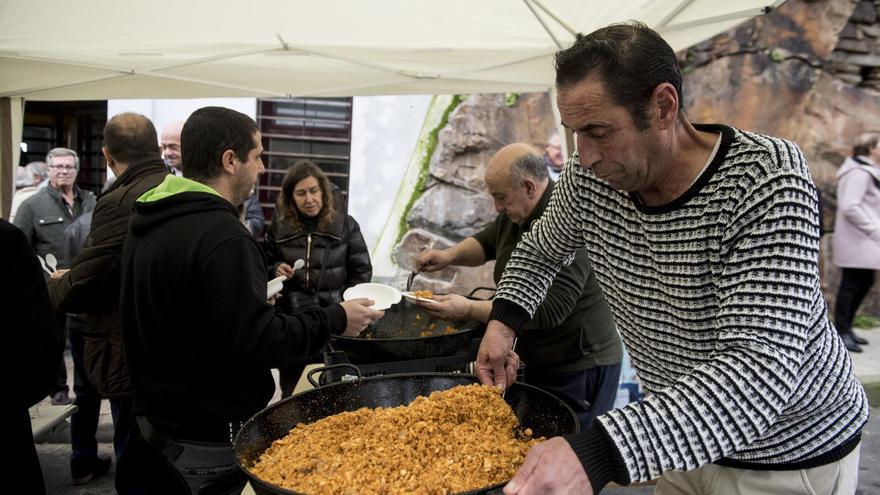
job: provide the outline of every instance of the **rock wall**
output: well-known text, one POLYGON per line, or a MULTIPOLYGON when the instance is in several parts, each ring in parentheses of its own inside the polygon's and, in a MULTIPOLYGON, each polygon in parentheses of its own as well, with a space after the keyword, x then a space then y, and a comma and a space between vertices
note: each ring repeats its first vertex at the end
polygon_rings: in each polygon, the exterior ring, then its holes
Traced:
MULTIPOLYGON (((788 0, 770 14, 757 17, 679 54, 685 72, 684 103, 688 115, 694 122, 725 123, 744 129, 784 137, 797 143, 805 154, 825 205, 823 222, 828 229, 832 228, 836 204, 835 179, 836 169, 850 153, 853 137, 866 130, 880 130, 880 0, 788 0)), ((447 127, 441 132, 425 191, 407 217, 411 228, 404 236, 395 259, 401 269, 396 282, 402 287, 417 253, 426 246, 446 247, 481 229, 495 214, 490 197, 486 194, 482 177, 486 160, 503 145, 517 141, 529 142, 542 149, 555 123, 547 94, 528 94, 509 106, 503 95, 472 95, 456 110, 447 127)), ((449 269, 416 277, 416 285, 441 291, 466 292, 468 288, 492 285, 491 266, 478 270, 449 269)), ((832 306, 840 272, 831 263, 831 233, 822 238, 820 257, 821 279, 826 296, 832 306)), ((880 282, 860 309, 880 316, 880 282)))
MULTIPOLYGON (((496 215, 492 198, 486 192, 483 178, 486 163, 501 147, 514 142, 523 142, 534 145, 541 153, 554 126, 553 112, 548 92, 516 95, 488 94, 470 95, 452 114, 446 127, 439 133, 437 146, 430 162, 428 179, 424 191, 410 211, 407 219, 410 229, 403 236, 395 254, 395 259, 400 269, 393 282, 396 287, 404 287, 407 277, 414 266, 414 259, 422 249, 432 247, 440 249, 448 247, 484 228, 496 215)), ((476 287, 495 287, 492 276, 493 262, 479 268, 448 268, 438 272, 421 274, 414 279, 413 286, 437 291, 467 294, 476 287)), ((483 297, 491 294, 481 292, 483 297)))
MULTIPOLYGON (((814 180, 821 193, 825 207, 823 223, 830 231, 836 209, 835 176, 838 167, 851 152, 853 138, 864 130, 880 130, 880 25, 878 15, 880 2, 844 0, 788 0, 770 14, 756 18, 680 54, 685 73, 684 97, 687 114, 693 121, 729 123, 743 129, 766 133, 790 139, 799 145, 810 165, 814 180)), ((820 253, 820 266, 823 289, 832 308, 840 271, 831 264, 831 234, 823 236, 820 253)), ((860 308, 864 312, 880 316, 880 288, 876 287, 860 308)))

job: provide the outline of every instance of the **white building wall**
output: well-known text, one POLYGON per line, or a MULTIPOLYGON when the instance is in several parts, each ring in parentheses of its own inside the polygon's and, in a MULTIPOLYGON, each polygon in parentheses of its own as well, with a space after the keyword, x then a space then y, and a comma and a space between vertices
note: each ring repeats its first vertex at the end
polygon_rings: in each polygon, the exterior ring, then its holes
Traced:
POLYGON ((255 119, 256 115, 256 98, 206 98, 204 99, 146 99, 108 100, 108 119, 119 113, 126 112, 133 112, 141 114, 149 118, 153 123, 159 135, 166 125, 177 120, 185 121, 194 110, 207 106, 219 106, 229 108, 238 111, 255 119))
MULTIPOLYGON (((379 96, 354 98, 353 109, 349 199, 349 211, 359 223, 368 247, 372 253, 383 233, 395 234, 401 212, 391 212, 398 194, 409 194, 413 191, 400 191, 402 181, 418 144, 432 96, 417 95, 413 96, 379 96)), ((372 258, 374 277, 393 276, 394 270, 389 257, 385 255, 372 258)))

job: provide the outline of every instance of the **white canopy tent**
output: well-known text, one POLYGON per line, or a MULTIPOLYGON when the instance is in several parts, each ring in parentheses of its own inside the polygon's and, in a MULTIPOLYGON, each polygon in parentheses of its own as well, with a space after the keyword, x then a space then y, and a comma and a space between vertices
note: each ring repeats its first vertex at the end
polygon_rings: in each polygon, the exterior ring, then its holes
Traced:
POLYGON ((692 45, 777 6, 783 0, 622 0, 618 1, 580 0, 263 0, 247 3, 200 0, 156 0, 145 2, 110 0, 0 0, 0 171, 0 206, 8 204, 12 163, 17 163, 22 100, 99 100, 123 98, 177 98, 235 96, 278 97, 545 91, 553 86, 552 54, 572 43, 578 33, 588 33, 607 24, 636 19, 658 30, 676 50, 692 45))

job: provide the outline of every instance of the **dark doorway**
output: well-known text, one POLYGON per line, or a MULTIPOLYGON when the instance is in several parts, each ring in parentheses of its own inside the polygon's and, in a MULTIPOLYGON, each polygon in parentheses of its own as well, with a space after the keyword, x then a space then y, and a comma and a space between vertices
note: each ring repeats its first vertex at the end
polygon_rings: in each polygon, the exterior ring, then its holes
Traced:
POLYGON ((107 120, 107 101, 81 101, 39 102, 26 102, 23 123, 22 142, 26 144, 27 152, 22 151, 20 162, 21 166, 33 161, 44 161, 48 151, 55 147, 64 147, 77 151, 80 161, 80 168, 77 178, 77 183, 81 188, 98 193, 106 180, 106 167, 101 152, 103 128, 107 120))

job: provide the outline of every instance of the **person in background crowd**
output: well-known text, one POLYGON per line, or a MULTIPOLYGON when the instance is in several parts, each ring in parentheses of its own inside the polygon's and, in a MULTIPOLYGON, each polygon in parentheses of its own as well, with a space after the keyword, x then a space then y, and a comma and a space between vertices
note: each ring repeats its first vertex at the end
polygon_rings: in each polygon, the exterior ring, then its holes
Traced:
POLYGON ((543 157, 544 162, 547 168, 548 174, 553 181, 557 181, 563 169, 565 160, 562 152, 560 135, 554 132, 548 140, 543 157))
MULTIPOLYGON (((89 378, 83 361, 84 349, 84 336, 87 332, 84 315, 68 313, 66 327, 74 369, 74 386, 76 412, 70 416, 70 443, 71 447, 70 466, 74 486, 84 485, 107 472, 112 464, 111 458, 98 455, 97 434, 102 397, 89 378)), ((65 229, 64 246, 65 259, 73 259, 80 251, 90 228, 93 211, 80 216, 65 229)), ((53 282, 63 275, 68 269, 59 269, 51 275, 49 281, 50 291, 53 282)))
POLYGON ((261 237, 265 228, 266 220, 259 202, 259 196, 254 188, 247 200, 243 203, 240 216, 241 220, 256 239, 261 237))
MULTIPOLYGON (((66 227, 82 214, 93 210, 96 202, 95 195, 79 188, 75 183, 79 167, 79 159, 75 151, 65 148, 53 148, 47 155, 46 161, 48 169, 48 186, 40 190, 21 204, 13 223, 23 231, 29 243, 39 256, 44 258, 51 252, 56 258, 61 269, 69 265, 64 256, 63 234, 66 227)), ((58 381, 51 393, 53 405, 70 404, 66 367, 62 362, 59 372, 58 381)), ((66 314, 59 310, 56 314, 57 323, 62 329, 66 324, 66 314)))
POLYGON ((177 176, 183 176, 183 170, 181 148, 181 131, 184 124, 182 121, 173 121, 164 128, 161 135, 161 145, 162 157, 170 172, 177 176))
POLYGON ((861 435, 869 413, 865 391, 853 373, 851 360, 829 319, 818 277, 818 220, 815 187, 800 150, 791 142, 726 126, 692 124, 682 109, 682 75, 675 52, 655 31, 640 23, 609 25, 583 37, 556 55, 557 103, 563 125, 575 132, 577 149, 566 166, 543 215, 517 245, 502 276, 474 368, 483 383, 506 386, 513 381, 516 358, 510 350, 515 337, 545 297, 553 277, 578 249, 585 248, 647 395, 642 401, 600 415, 585 432, 550 439, 533 447, 504 491, 508 495, 595 493, 612 480, 622 485, 658 478, 655 494, 699 494, 856 493, 861 435))
MULTIPOLYGON (((282 182, 282 189, 267 237, 267 255, 273 276, 287 276, 278 310, 296 313, 316 308, 333 306, 341 301, 345 289, 371 280, 372 270, 368 249, 357 221, 341 208, 334 187, 320 168, 313 161, 301 160, 289 168, 282 182), (293 265, 299 258, 305 262, 303 269, 294 272, 293 265)), ((293 366, 279 369, 280 385, 282 397, 290 396, 307 362, 301 362, 293 366)), ((307 363, 317 360, 321 354, 317 353, 308 358, 307 363)))
POLYGON ((4 446, 9 452, 0 466, 0 473, 8 483, 15 483, 16 493, 45 494, 45 482, 35 446, 28 408, 40 402, 51 390, 58 373, 57 369, 62 360, 63 334, 55 322, 40 265, 28 240, 19 229, 0 218, 0 252, 4 253, 2 264, 3 282, 0 286, 0 311, 4 316, 3 376, 10 378, 5 385, 6 397, 0 411, 5 433, 4 446))
MULTIPOLYGON (((548 295, 521 333, 516 350, 525 363, 525 382, 550 392, 564 400, 575 412, 583 429, 589 428, 594 417, 613 408, 621 370, 622 347, 610 309, 598 285, 585 251, 578 251, 572 263, 559 272, 548 290, 548 295)), ((546 167, 541 157, 529 145, 518 143, 505 146, 490 159, 485 174, 485 181, 499 215, 486 229, 445 250, 424 250, 416 259, 416 269, 431 272, 453 265, 478 266, 495 259, 494 278, 497 284, 512 252, 523 233, 527 232, 548 206, 555 183, 549 180, 546 167)), ((435 296, 432 302, 418 302, 420 306, 434 316, 452 321, 474 320, 487 323, 492 301, 477 301, 453 294, 435 296)))
POLYGON ((83 374, 81 386, 94 401, 83 404, 74 419, 81 415, 85 417, 81 434, 72 421, 72 438, 81 437, 89 455, 78 456, 87 460, 78 462, 76 445, 72 462, 75 483, 85 482, 104 471, 91 466, 103 467, 105 465, 87 461, 97 455, 94 441, 101 396, 109 398, 114 424, 114 449, 117 460, 123 455, 133 421, 132 411, 132 393, 123 346, 119 315, 120 265, 123 245, 133 204, 140 195, 161 183, 169 173, 159 155, 155 128, 149 119, 137 113, 121 113, 111 118, 104 127, 102 152, 109 168, 116 178, 107 184, 98 201, 91 222, 73 230, 79 221, 68 227, 70 236, 86 240, 81 245, 72 239, 74 257, 71 270, 58 270, 49 281, 49 291, 54 305, 61 310, 82 314, 85 321, 76 332, 71 329, 71 345, 76 374, 83 374))
POLYGON ((852 157, 848 157, 837 172, 837 208, 834 234, 832 239, 833 251, 832 262, 841 269, 841 278, 834 309, 834 323, 847 349, 852 352, 862 352, 860 345, 866 345, 868 341, 854 334, 852 326, 853 320, 860 305, 874 284, 875 271, 880 269, 880 133, 872 132, 857 136, 852 157))
POLYGON ((16 190, 13 196, 9 219, 10 222, 14 222, 15 216, 18 209, 23 202, 38 191, 42 187, 46 186, 47 172, 46 163, 41 161, 29 162, 25 167, 18 167, 16 178, 16 190))
POLYGON ((120 315, 129 372, 134 392, 135 427, 117 467, 116 487, 119 493, 208 494, 240 493, 247 479, 235 464, 231 443, 241 424, 268 404, 276 389, 269 369, 293 365, 327 344, 331 332, 354 336, 385 313, 370 308, 374 301, 359 299, 294 315, 279 314, 267 300, 267 266, 256 240, 239 220, 237 208, 247 199, 259 174, 263 173, 261 136, 254 121, 242 113, 219 107, 204 107, 191 114, 181 133, 185 177, 170 176, 137 199, 122 253, 120 315), (183 304, 180 293, 188 294, 183 304))

